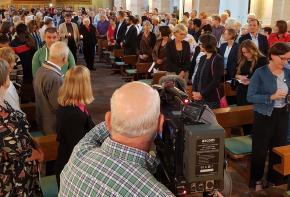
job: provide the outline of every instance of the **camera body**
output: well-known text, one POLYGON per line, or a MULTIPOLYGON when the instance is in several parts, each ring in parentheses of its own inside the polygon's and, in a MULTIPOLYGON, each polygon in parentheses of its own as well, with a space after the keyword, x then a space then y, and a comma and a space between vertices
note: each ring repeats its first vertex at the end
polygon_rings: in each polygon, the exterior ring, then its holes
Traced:
POLYGON ((224 162, 224 129, 218 124, 212 111, 207 107, 201 104, 195 103, 190 101, 186 93, 171 85, 167 86, 152 86, 159 91, 161 102, 161 111, 165 118, 162 135, 157 137, 155 141, 157 157, 161 160, 161 164, 155 176, 158 180, 170 189, 175 195, 180 196, 192 193, 197 193, 216 190, 215 189, 221 190, 223 188, 224 162))

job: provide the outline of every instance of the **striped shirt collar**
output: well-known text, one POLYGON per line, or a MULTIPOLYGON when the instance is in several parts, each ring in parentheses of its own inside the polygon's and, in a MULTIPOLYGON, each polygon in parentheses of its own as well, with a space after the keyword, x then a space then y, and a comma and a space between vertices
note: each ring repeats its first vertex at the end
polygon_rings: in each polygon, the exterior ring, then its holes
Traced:
POLYGON ((125 161, 133 162, 139 165, 140 165, 152 173, 155 173, 156 169, 160 162, 157 158, 146 152, 135 148, 124 145, 112 140, 109 136, 104 142, 101 147, 101 148, 105 153, 109 154, 113 157, 118 158, 122 158, 122 160, 127 160, 125 161))
POLYGON ((61 73, 61 68, 57 65, 52 62, 48 61, 47 61, 43 63, 43 66, 46 68, 51 70, 55 72, 61 76, 63 76, 62 71, 61 73))

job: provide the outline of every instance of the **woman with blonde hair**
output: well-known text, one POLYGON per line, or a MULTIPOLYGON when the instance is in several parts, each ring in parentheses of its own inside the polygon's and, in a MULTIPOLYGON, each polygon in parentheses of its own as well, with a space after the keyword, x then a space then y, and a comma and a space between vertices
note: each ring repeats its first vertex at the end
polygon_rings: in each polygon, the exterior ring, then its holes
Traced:
POLYGON ((190 65, 190 47, 189 42, 188 42, 184 40, 188 32, 187 27, 182 24, 178 24, 174 27, 173 31, 174 39, 168 42, 166 48, 166 58, 167 60, 166 71, 172 74, 173 73, 180 76, 180 77, 184 79, 187 78, 190 65))
POLYGON ((14 70, 15 63, 16 59, 16 55, 14 51, 11 47, 2 47, 4 48, 0 48, 0 58, 5 60, 9 64, 8 71, 9 76, 10 74, 9 82, 9 86, 5 95, 5 100, 11 105, 13 109, 20 111, 21 111, 20 106, 20 101, 18 93, 16 88, 11 80, 13 80, 14 77, 14 81, 15 82, 16 73, 14 70), (11 78, 12 76, 12 79, 11 78))
POLYGON ((242 105, 247 105, 249 104, 247 100, 247 92, 250 79, 256 69, 265 65, 269 63, 267 59, 259 50, 254 43, 250 40, 244 40, 240 45, 238 55, 238 61, 237 72, 235 76, 235 77, 239 82, 237 86, 237 105, 241 106, 242 105))
POLYGON ((56 167, 56 174, 58 186, 60 182, 60 174, 62 170, 68 161, 74 147, 84 135, 94 127, 94 124, 86 107, 89 104, 93 101, 93 97, 90 79, 90 73, 89 69, 83 66, 75 66, 68 71, 65 76, 64 82, 59 91, 58 102, 60 106, 57 112, 57 126, 56 130, 57 134, 57 140, 59 143, 57 160, 55 165, 56 167))

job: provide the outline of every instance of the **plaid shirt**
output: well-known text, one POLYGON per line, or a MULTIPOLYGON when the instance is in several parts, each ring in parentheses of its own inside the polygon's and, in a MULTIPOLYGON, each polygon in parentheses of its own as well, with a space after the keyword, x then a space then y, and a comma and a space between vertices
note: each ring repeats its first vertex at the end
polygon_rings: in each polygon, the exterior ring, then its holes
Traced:
POLYGON ((140 197, 144 196, 161 197, 170 197, 174 196, 167 188, 156 180, 151 174, 155 171, 159 161, 154 157, 146 152, 118 143, 110 139, 109 134, 103 122, 93 128, 78 144, 74 149, 69 161, 65 167, 61 174, 60 188, 59 197, 84 196, 100 197, 101 196, 112 196, 116 197, 127 196, 136 196, 140 197))

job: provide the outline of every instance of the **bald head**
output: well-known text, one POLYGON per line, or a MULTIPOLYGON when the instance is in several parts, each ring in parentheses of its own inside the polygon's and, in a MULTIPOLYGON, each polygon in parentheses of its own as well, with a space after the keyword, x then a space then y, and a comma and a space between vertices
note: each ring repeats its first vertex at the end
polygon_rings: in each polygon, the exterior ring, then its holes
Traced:
POLYGON ((111 99, 111 121, 112 131, 118 133, 127 137, 136 137, 147 134, 155 134, 157 130, 158 124, 158 120, 160 113, 160 100, 158 92, 149 86, 143 83, 139 82, 132 82, 126 84, 120 88, 115 91, 111 99))

